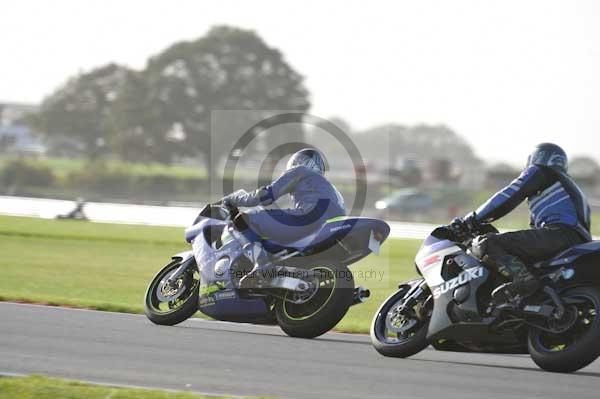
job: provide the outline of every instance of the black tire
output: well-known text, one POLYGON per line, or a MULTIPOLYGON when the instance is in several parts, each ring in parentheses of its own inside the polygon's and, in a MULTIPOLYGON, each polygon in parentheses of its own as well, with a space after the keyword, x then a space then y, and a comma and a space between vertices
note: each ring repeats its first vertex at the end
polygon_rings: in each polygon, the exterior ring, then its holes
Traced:
POLYGON ((410 285, 406 284, 401 286, 398 291, 388 297, 376 312, 371 325, 370 333, 372 344, 377 352, 386 357, 393 357, 404 358, 409 357, 421 351, 427 347, 429 343, 426 337, 427 335, 429 320, 422 322, 416 326, 414 333, 409 337, 401 339, 398 336, 397 341, 387 340, 386 321, 388 313, 397 303, 403 299, 410 289, 410 285))
POLYGON ((193 257, 187 260, 188 268, 183 283, 188 285, 182 295, 183 299, 178 302, 178 306, 170 310, 164 311, 159 308, 159 301, 156 292, 158 286, 162 279, 175 270, 182 264, 180 259, 175 259, 158 272, 148 286, 145 296, 145 308, 144 312, 148 319, 154 323, 160 325, 166 325, 170 326, 178 324, 186 320, 192 316, 198 311, 199 281, 194 280, 190 274, 197 271, 195 260, 193 257))
POLYGON ((578 305, 578 312, 581 312, 574 326, 561 335, 546 333, 538 329, 531 329, 528 336, 528 348, 533 361, 541 368, 548 371, 566 373, 578 370, 592 363, 600 354, 600 290, 596 287, 577 287, 565 291, 560 294, 561 298, 571 297, 585 300, 588 305, 578 305), (564 348, 561 347, 561 341, 565 341, 564 348), (589 311, 593 306, 593 312, 589 311))
POLYGON ((296 305, 284 300, 277 301, 275 305, 275 314, 280 327, 288 336, 303 338, 314 338, 323 334, 335 327, 347 312, 353 301, 354 279, 349 269, 342 265, 330 265, 317 267, 310 269, 325 269, 334 277, 333 288, 319 288, 314 298, 302 305, 296 305))

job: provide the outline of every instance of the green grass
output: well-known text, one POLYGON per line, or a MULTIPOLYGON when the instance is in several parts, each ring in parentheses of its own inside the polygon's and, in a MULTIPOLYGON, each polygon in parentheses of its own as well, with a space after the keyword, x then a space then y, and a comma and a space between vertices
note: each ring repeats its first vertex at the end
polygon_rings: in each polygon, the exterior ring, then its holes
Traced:
POLYGON ((390 294, 395 291, 400 283, 416 276, 414 264, 414 257, 421 244, 421 240, 408 240, 390 239, 383 245, 381 254, 378 256, 372 255, 349 267, 353 273, 356 285, 360 285, 370 289, 371 297, 363 304, 351 307, 347 315, 335 329, 339 331, 362 333, 367 333, 374 314, 377 309, 390 294))
POLYGON ((0 268, 3 276, 0 280, 0 298, 70 305, 117 311, 143 312, 143 297, 146 284, 161 265, 169 260, 169 255, 186 249, 182 229, 49 220, 28 218, 0 217, 0 268))
POLYGON ((90 384, 53 378, 49 378, 38 376, 31 376, 27 377, 0 377, 0 399, 110 399, 192 399, 223 398, 225 397, 208 396, 183 392, 162 391, 158 390, 124 388, 90 384))
MULTIPOLYGON (((183 229, 177 228, 108 224, 73 221, 62 221, 0 216, 0 269, 2 273, 0 280, 0 299, 38 302, 83 307, 104 310, 142 313, 146 285, 160 267, 169 261, 171 255, 189 248, 183 240, 183 229)), ((415 240, 390 240, 384 244, 381 256, 370 256, 352 267, 357 285, 363 285, 371 289, 372 297, 365 304, 353 307, 337 328, 342 331, 367 332, 372 315, 383 300, 399 283, 414 275, 413 259, 420 242, 415 240)))
MULTIPOLYGON (((155 162, 141 163, 126 162, 118 160, 103 160, 102 162, 105 167, 110 170, 125 170, 130 174, 138 176, 166 176, 180 178, 206 178, 206 172, 204 166, 167 165, 155 162)), ((26 161, 50 168, 58 178, 64 178, 69 174, 90 167, 90 161, 85 159, 73 158, 61 158, 52 157, 48 158, 28 158, 26 161)), ((0 168, 7 162, 15 158, 11 156, 0 159, 0 168)))
MULTIPOLYGON (((183 239, 183 228, 178 228, 112 224, 0 216, 0 268, 2 272, 0 280, 0 300, 14 300, 83 307, 104 310, 143 313, 143 298, 146 286, 157 270, 169 261, 171 255, 189 248, 183 239)), ((364 333, 368 331, 370 321, 376 309, 389 294, 394 291, 398 284, 414 276, 414 257, 420 245, 420 240, 404 240, 390 239, 383 246, 381 256, 372 255, 351 267, 357 285, 363 285, 371 290, 371 298, 364 304, 352 308, 336 329, 340 331, 364 333)))

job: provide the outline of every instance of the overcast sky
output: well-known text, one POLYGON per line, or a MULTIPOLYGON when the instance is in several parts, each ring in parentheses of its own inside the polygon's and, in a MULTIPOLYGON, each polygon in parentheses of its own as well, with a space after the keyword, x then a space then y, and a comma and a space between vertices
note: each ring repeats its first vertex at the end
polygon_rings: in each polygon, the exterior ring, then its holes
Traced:
POLYGON ((57 0, 48 1, 12 0, 0 4, 1 36, 0 99, 4 101, 38 102, 71 75, 111 61, 142 69, 147 58, 178 40, 198 38, 214 24, 228 24, 256 30, 269 44, 282 50, 290 64, 306 77, 306 83, 312 95, 313 113, 323 117, 340 116, 358 129, 389 122, 447 124, 473 143, 478 154, 487 158, 521 164, 532 145, 541 141, 556 141, 572 154, 585 154, 600 158, 600 1, 500 0, 336 1, 249 1, 57 0))

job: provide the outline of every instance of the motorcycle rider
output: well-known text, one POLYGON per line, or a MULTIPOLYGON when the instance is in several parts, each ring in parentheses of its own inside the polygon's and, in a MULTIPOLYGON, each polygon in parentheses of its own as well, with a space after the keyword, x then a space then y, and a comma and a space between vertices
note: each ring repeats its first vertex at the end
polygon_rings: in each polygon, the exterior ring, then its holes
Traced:
POLYGON ((239 214, 234 221, 234 225, 242 236, 244 253, 254 265, 254 269, 240 280, 240 288, 254 288, 264 286, 277 268, 269 263, 268 255, 260 241, 267 239, 274 239, 280 243, 290 242, 308 235, 330 218, 346 215, 343 198, 340 193, 324 176, 326 169, 326 162, 322 153, 315 148, 305 148, 293 154, 287 163, 285 172, 272 183, 251 192, 239 190, 223 198, 222 203, 228 206, 255 208, 239 214), (292 209, 264 209, 258 205, 268 206, 286 194, 290 195, 292 209))
POLYGON ((472 252, 481 259, 483 264, 511 281, 495 289, 491 296, 497 304, 533 294, 539 287, 539 282, 526 266, 549 259, 558 253, 575 245, 591 241, 590 227, 591 221, 589 205, 582 191, 567 173, 568 160, 565 151, 554 143, 540 143, 530 154, 525 168, 519 177, 497 193, 475 211, 464 219, 456 222, 460 227, 476 232, 479 224, 492 222, 506 215, 526 199, 529 204, 531 229, 500 234, 490 234, 478 237, 473 241, 472 252))

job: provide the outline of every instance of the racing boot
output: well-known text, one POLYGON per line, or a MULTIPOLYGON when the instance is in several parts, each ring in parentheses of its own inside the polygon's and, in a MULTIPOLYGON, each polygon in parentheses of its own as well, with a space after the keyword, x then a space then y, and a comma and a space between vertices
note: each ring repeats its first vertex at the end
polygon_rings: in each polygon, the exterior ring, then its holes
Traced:
POLYGON ((486 256, 484 260, 484 264, 491 267, 504 277, 512 280, 512 281, 501 285, 492 291, 492 300, 498 305, 508 303, 518 299, 526 297, 533 294, 540 287, 540 283, 536 277, 531 273, 523 262, 516 257, 511 255, 506 255, 495 259, 486 256))
POLYGON ((255 265, 251 271, 240 279, 239 286, 240 289, 252 289, 268 287, 268 283, 275 277, 279 268, 271 263, 268 255, 260 242, 249 242, 243 246, 243 252, 248 259, 255 265))

